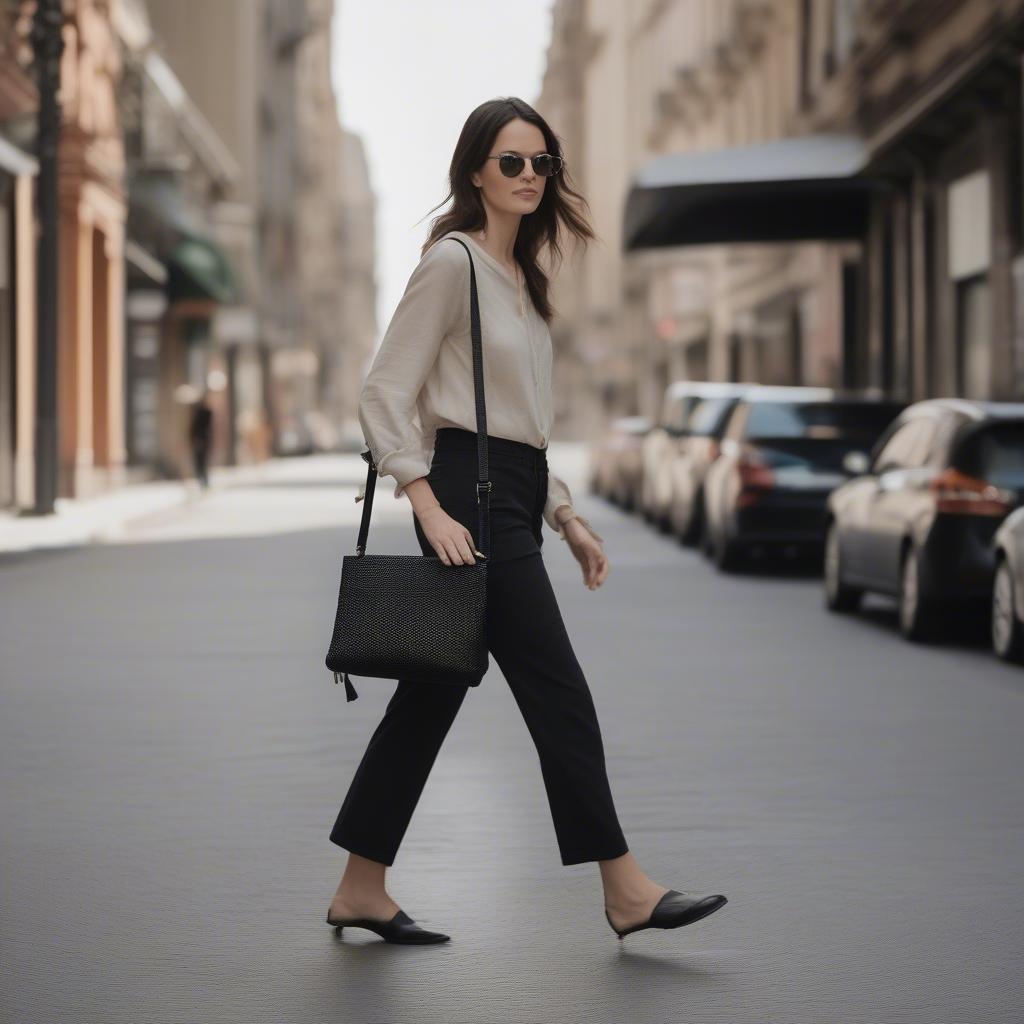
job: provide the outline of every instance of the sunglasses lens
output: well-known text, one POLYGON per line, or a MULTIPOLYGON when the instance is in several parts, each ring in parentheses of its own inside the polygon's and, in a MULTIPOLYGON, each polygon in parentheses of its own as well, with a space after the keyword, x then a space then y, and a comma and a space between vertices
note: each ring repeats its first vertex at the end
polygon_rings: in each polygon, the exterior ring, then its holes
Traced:
POLYGON ((525 162, 523 157, 515 154, 502 154, 499 159, 499 166, 501 173, 507 177, 514 177, 519 174, 523 167, 525 162))
POLYGON ((546 177, 557 173, 561 166, 561 158, 548 154, 541 154, 533 159, 533 166, 536 173, 546 177))

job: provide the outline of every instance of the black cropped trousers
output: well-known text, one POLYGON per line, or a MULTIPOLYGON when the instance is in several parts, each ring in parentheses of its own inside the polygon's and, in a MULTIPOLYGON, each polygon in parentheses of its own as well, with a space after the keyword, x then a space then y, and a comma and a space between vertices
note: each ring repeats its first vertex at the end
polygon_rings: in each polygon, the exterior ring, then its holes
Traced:
MULTIPOLYGON (((540 551, 542 512, 547 495, 546 451, 520 442, 489 435, 489 475, 493 482, 491 509, 491 549, 487 575, 487 637, 489 650, 511 689, 536 748, 562 863, 566 865, 618 857, 629 850, 617 817, 606 771, 602 738, 591 691, 574 652, 540 551)), ((391 866, 433 765, 469 687, 422 684, 400 680, 358 766, 329 837, 333 843, 356 854, 391 866)), ((475 485, 477 473, 475 433, 455 428, 438 429, 434 459, 428 479, 444 510, 464 524, 479 542, 475 485)), ((415 520, 415 531, 424 555, 436 554, 415 520)))

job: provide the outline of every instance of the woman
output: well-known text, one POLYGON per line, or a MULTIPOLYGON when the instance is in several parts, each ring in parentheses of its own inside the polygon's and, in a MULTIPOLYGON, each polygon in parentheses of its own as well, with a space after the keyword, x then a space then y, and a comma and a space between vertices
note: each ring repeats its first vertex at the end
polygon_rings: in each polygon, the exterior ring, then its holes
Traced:
MULTIPOLYGON (((597 861, 603 883, 605 916, 620 939, 631 931, 687 925, 724 905, 725 896, 685 893, 659 885, 646 876, 629 850, 618 821, 605 769, 602 739, 590 691, 570 642, 541 556, 543 521, 567 542, 591 591, 603 584, 609 569, 601 538, 574 508, 567 484, 548 471, 546 455, 552 420, 549 280, 537 261, 543 247, 560 257, 558 230, 564 227, 580 240, 596 237, 571 201, 583 199, 565 183, 558 139, 537 112, 516 97, 484 102, 466 120, 450 168, 452 209, 436 220, 361 391, 358 417, 380 474, 396 478, 395 497, 406 493, 414 509, 414 529, 424 555, 437 555, 446 565, 475 562, 477 447, 469 305, 471 251, 480 301, 490 478, 492 482, 487 612, 488 646, 510 686, 536 745, 563 865, 597 861)), ((329 837, 350 855, 327 915, 329 925, 367 927, 392 942, 439 942, 450 936, 420 928, 388 895, 384 881, 435 759, 469 687, 438 687, 401 680, 363 756, 329 837)))

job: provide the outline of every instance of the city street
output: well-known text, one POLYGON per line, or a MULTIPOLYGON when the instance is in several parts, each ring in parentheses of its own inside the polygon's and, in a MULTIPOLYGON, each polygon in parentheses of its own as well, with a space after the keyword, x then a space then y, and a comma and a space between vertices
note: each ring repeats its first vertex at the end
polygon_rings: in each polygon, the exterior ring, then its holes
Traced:
MULTIPOLYGON (((1000 663, 981 642, 914 646, 900 638, 891 604, 872 598, 861 616, 833 616, 823 609, 820 579, 807 573, 718 574, 698 554, 585 492, 582 445, 552 445, 551 467, 570 482, 580 510, 605 538, 612 569, 602 589, 587 591, 567 544, 545 527, 544 557, 599 712, 614 797, 633 852, 650 876, 667 887, 728 895, 724 909, 686 928, 616 937, 604 917, 597 865, 561 866, 534 747, 497 666, 468 697, 439 757, 388 880, 392 897, 422 926, 449 932, 452 942, 426 947, 392 945, 361 929, 338 938, 323 920, 346 857, 327 837, 358 760, 395 683, 353 676, 360 699, 349 704, 325 666, 342 556, 354 552, 365 464, 355 455, 276 461, 263 478, 224 483, 181 507, 159 510, 107 543, 0 555, 2 942, 6 1020, 14 1024, 192 1022, 410 1024, 757 1022, 761 1024, 1011 1022, 1024 1001, 1019 959, 1024 936, 1024 788, 1021 784, 1024 670, 1000 663)), ((368 550, 417 552, 408 501, 392 499, 393 479, 379 480, 368 550)))

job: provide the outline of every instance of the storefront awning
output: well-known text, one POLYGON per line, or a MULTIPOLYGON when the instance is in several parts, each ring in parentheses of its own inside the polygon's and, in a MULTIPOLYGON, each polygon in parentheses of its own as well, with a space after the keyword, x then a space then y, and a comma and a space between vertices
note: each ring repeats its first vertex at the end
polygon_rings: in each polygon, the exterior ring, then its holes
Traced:
POLYGON ((227 257, 217 245, 208 239, 198 235, 187 235, 178 242, 168 260, 168 274, 167 291, 169 301, 173 302, 184 299, 210 299, 219 303, 234 303, 239 301, 238 288, 227 257))
POLYGON ((129 178, 128 235, 167 268, 166 290, 169 302, 184 299, 209 299, 221 304, 238 302, 238 286, 227 255, 214 239, 209 236, 202 213, 188 201, 178 173, 173 167, 137 169, 129 178))
POLYGON ((867 149, 857 135, 819 134, 711 151, 675 153, 653 159, 636 174, 626 201, 623 237, 626 251, 644 248, 734 242, 773 242, 860 238, 864 235, 871 192, 885 185, 876 177, 862 173, 868 159, 867 149))

